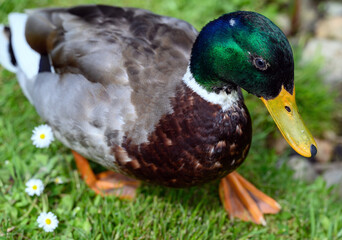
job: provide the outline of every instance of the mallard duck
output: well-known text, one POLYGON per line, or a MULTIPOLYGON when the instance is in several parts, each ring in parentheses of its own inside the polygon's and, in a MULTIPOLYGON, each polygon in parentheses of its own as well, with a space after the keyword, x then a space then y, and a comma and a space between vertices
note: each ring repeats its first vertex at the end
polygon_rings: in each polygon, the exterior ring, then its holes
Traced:
POLYGON ((133 199, 140 180, 172 187, 187 187, 201 184, 217 179, 221 179, 219 190, 221 199, 230 216, 252 221, 258 224, 265 224, 264 213, 277 213, 281 208, 277 202, 260 191, 235 171, 247 156, 251 143, 252 132, 250 116, 244 102, 240 87, 262 100, 288 143, 301 155, 312 158, 317 152, 316 143, 299 116, 295 101, 294 72, 293 54, 288 41, 280 29, 266 17, 254 12, 241 11, 226 14, 208 23, 199 33, 187 22, 170 17, 162 16, 141 9, 96 5, 74 7, 30 10, 25 14, 14 13, 9 15, 9 27, 2 26, 0 42, 2 64, 17 75, 22 90, 44 121, 52 127, 55 137, 73 152, 79 172, 91 189, 102 195, 113 194, 123 198, 133 199), (86 159, 91 160, 112 170, 95 175, 86 159))

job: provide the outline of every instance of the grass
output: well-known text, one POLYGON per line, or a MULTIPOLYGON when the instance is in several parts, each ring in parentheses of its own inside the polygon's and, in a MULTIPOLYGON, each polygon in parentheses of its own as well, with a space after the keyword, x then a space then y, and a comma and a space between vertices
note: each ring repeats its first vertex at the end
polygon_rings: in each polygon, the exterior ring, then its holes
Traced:
MULTIPOLYGON (((0 147, 0 238, 13 239, 342 239, 342 202, 332 193, 332 189, 327 189, 322 179, 318 178, 312 185, 291 178, 292 173, 286 166, 276 167, 277 160, 287 156, 277 156, 272 149, 266 148, 266 138, 271 133, 276 132, 274 124, 259 101, 254 96, 246 96, 253 120, 254 134, 252 147, 245 163, 238 171, 266 193, 278 200, 283 208, 280 214, 266 216, 268 225, 263 227, 237 220, 233 222, 228 219, 218 197, 218 181, 203 186, 186 189, 173 189, 144 184, 139 190, 137 199, 133 202, 121 201, 114 197, 101 198, 90 191, 80 179, 69 150, 56 141, 47 149, 37 149, 30 143, 31 130, 41 122, 34 109, 24 97, 17 83, 14 75, 0 68, 0 147), (60 222, 58 228, 52 233, 46 233, 37 227, 36 219, 41 211, 51 211, 56 214, 60 222), (25 192, 25 182, 31 178, 41 178, 46 186, 44 192, 40 197, 30 197, 25 192), (56 177, 61 177, 64 183, 58 185, 53 182, 56 177)), ((257 10, 272 18, 284 1, 279 1, 265 7, 255 1, 231 1, 230 5, 224 1, 217 1, 214 5, 211 0, 199 5, 196 1, 151 1, 141 2, 136 0, 124 1, 116 1, 117 5, 135 6, 149 9, 159 13, 182 18, 192 23, 198 28, 206 22, 221 13, 239 9, 257 10)), ((313 64, 296 68, 298 102, 304 118, 314 130, 315 134, 320 134, 324 128, 332 128, 332 120, 326 116, 337 110, 333 103, 333 97, 324 90, 317 78, 317 68, 313 64), (326 114, 308 111, 313 105, 326 114)), ((21 11, 25 8, 52 6, 57 5, 62 6, 71 5, 69 0, 43 0, 23 1, 6 0, 0 4, 0 22, 6 22, 6 15, 12 11, 21 11)), ((71 4, 79 4, 91 1, 74 0, 71 4)), ((114 3, 110 0, 101 3, 114 3)))

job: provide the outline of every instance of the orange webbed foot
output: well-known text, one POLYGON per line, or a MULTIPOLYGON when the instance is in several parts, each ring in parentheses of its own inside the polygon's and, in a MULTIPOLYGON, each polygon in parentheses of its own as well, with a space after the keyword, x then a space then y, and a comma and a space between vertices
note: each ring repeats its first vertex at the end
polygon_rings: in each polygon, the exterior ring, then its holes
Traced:
POLYGON ((220 197, 225 209, 229 214, 230 218, 232 219, 236 217, 244 221, 251 221, 257 224, 267 225, 264 218, 264 214, 273 214, 277 213, 281 210, 281 206, 273 199, 262 192, 236 172, 233 172, 221 179, 219 190, 220 197))
POLYGON ((135 198, 137 189, 140 185, 140 181, 134 179, 118 173, 111 171, 106 171, 95 175, 88 162, 85 158, 76 152, 72 151, 73 155, 74 155, 77 167, 82 177, 86 183, 94 192, 103 196, 108 195, 113 195, 117 196, 121 199, 126 199, 131 200, 135 198))

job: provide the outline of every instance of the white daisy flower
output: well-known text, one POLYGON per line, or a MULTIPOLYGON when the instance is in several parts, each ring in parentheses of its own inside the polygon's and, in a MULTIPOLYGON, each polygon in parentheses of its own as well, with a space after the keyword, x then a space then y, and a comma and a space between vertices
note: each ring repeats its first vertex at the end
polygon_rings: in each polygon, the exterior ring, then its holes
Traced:
POLYGON ((26 192, 31 196, 36 195, 38 196, 43 192, 44 188, 43 182, 39 179, 31 179, 27 182, 26 183, 26 187, 25 192, 26 192))
POLYGON ((59 221, 58 221, 56 216, 51 212, 45 213, 47 212, 42 212, 37 219, 38 224, 39 224, 38 226, 44 230, 46 232, 50 232, 54 231, 55 228, 57 228, 59 221))
POLYGON ((31 141, 32 139, 34 145, 38 148, 45 148, 49 146, 54 139, 54 138, 51 127, 45 124, 39 126, 34 128, 32 138, 31 136, 31 141))
POLYGON ((56 177, 54 180, 55 183, 58 184, 63 184, 64 183, 61 177, 56 177))

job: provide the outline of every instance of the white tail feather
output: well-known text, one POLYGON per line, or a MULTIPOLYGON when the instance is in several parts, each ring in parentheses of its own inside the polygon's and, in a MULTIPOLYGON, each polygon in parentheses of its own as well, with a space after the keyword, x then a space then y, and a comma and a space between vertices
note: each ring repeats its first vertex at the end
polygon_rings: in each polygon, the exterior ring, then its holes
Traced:
POLYGON ((8 70, 12 72, 16 72, 17 68, 12 64, 9 49, 9 39, 7 35, 5 33, 4 26, 2 25, 0 25, 0 64, 8 70))
POLYGON ((37 75, 39 68, 40 55, 31 48, 26 41, 25 32, 25 28, 27 19, 27 15, 22 13, 11 13, 9 16, 9 23, 11 31, 12 37, 12 45, 15 56, 17 61, 18 66, 26 76, 29 79, 33 79, 37 75))

